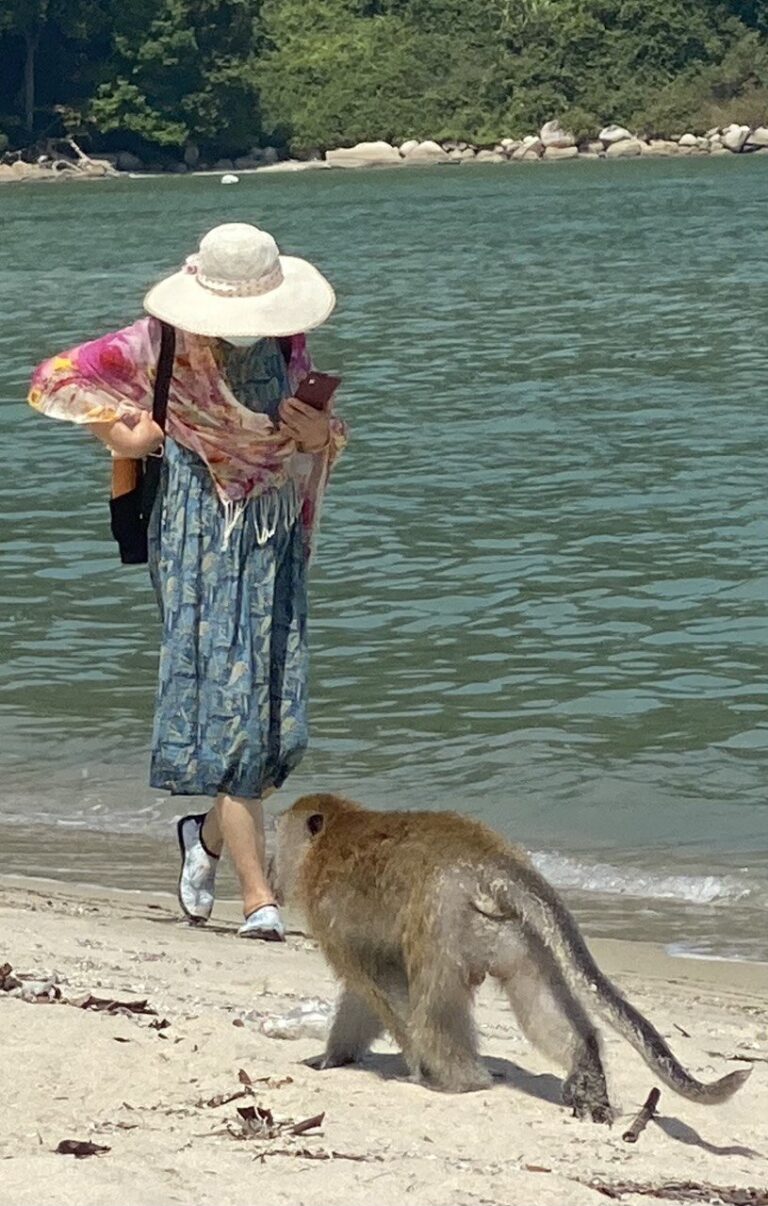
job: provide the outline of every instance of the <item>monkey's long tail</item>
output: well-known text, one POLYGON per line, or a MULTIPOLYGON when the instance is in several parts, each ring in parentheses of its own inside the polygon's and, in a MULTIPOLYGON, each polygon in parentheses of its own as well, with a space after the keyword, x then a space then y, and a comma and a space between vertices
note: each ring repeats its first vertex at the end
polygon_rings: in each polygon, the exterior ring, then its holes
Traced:
MULTIPOLYGON (((752 1069, 734 1071, 711 1083, 700 1082, 685 1070, 657 1030, 628 1002, 614 985, 601 971, 590 952, 575 921, 555 890, 534 868, 516 863, 508 873, 489 885, 490 895, 498 903, 500 912, 531 926, 551 950, 570 987, 576 991, 586 991, 604 1016, 641 1055, 665 1085, 685 1098, 703 1104, 716 1104, 729 1099, 747 1080, 752 1069)), ((483 903, 476 903, 479 912, 489 913, 483 903)))

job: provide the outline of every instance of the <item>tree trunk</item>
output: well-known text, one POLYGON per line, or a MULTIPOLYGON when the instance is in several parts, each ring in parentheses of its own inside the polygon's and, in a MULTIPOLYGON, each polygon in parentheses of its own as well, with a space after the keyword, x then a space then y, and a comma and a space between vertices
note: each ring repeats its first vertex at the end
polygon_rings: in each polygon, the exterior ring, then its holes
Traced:
POLYGON ((35 59, 39 36, 38 32, 33 33, 28 31, 25 35, 26 49, 24 79, 24 101, 26 130, 31 134, 34 127, 35 97, 35 59))

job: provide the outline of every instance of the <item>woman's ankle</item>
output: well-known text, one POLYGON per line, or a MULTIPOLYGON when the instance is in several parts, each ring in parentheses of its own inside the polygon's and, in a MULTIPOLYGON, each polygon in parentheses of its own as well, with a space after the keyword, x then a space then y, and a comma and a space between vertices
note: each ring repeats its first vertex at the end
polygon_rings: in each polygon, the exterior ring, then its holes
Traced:
POLYGON ((243 914, 246 919, 258 910, 267 906, 275 906, 274 896, 267 894, 256 894, 244 897, 243 914))

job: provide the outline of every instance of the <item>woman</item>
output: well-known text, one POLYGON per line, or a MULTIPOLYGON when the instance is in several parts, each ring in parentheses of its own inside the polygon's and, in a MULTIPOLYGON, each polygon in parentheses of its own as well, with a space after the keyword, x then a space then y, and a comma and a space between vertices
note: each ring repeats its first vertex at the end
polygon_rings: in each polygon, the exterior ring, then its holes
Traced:
POLYGON ((225 845, 240 880, 245 921, 238 933, 244 937, 284 941, 284 927, 264 874, 263 798, 282 784, 304 754, 307 741, 306 579, 312 532, 329 469, 346 441, 343 424, 328 411, 319 411, 292 396, 310 367, 304 334, 327 320, 336 304, 332 287, 309 262, 281 255, 270 234, 239 222, 210 230, 182 270, 161 281, 145 297, 146 317, 131 326, 45 362, 34 375, 29 403, 44 414, 84 425, 119 458, 140 458, 165 448, 161 484, 150 522, 148 561, 162 616, 162 639, 152 749, 150 785, 174 794, 209 796, 214 802, 206 813, 186 815, 178 823, 181 864, 178 900, 194 922, 207 922, 213 908, 216 866, 225 845), (159 354, 161 322, 175 327, 176 341, 165 434, 152 418, 153 383, 159 354))

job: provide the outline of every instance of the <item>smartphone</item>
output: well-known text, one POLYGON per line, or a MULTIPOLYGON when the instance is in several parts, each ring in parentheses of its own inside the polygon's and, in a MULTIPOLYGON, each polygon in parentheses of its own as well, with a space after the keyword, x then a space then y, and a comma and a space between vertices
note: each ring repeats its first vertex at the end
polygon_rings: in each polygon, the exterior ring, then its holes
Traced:
POLYGON ((320 411, 327 409, 333 395, 341 382, 340 377, 312 370, 300 383, 294 392, 294 397, 320 411))

